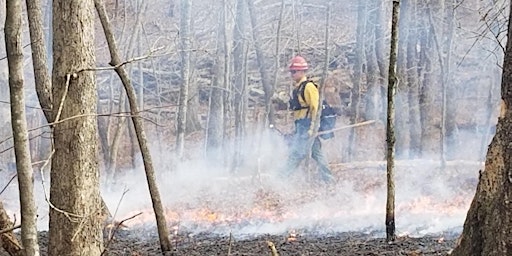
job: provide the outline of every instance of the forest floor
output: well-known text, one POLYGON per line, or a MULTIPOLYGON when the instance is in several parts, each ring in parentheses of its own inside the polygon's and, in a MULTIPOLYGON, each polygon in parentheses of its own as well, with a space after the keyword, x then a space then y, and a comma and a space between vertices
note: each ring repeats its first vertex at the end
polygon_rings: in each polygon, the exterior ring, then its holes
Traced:
MULTIPOLYGON (((392 256, 396 255, 413 256, 426 255, 430 256, 437 255, 447 255, 455 246, 457 234, 449 233, 439 236, 427 236, 416 238, 407 236, 398 238, 392 243, 388 243, 385 238, 378 238, 368 234, 360 233, 349 233, 345 232, 327 235, 311 234, 292 237, 288 234, 278 235, 260 235, 252 237, 234 238, 227 235, 214 235, 206 233, 173 237, 173 254, 168 255, 206 256, 211 255, 273 255, 269 243, 273 244, 275 249, 281 256, 288 255, 359 255, 392 256)), ((144 230, 118 231, 114 239, 109 242, 108 247, 103 255, 120 256, 139 256, 162 255, 157 234, 144 230)), ((47 232, 40 233, 41 256, 47 256, 47 232)))
MULTIPOLYGON (((231 189, 208 190, 194 193, 197 202, 188 197, 182 202, 173 202, 166 212, 171 234, 172 255, 272 255, 270 241, 279 255, 404 255, 409 256, 432 255, 447 255, 455 248, 459 234, 476 186, 478 163, 456 162, 450 164, 450 172, 442 171, 427 161, 397 162, 401 171, 397 174, 396 228, 397 239, 391 243, 386 242, 384 225, 385 185, 382 162, 365 163, 364 167, 357 164, 343 164, 342 168, 351 171, 337 171, 337 184, 330 187, 321 187, 316 184, 295 183, 296 191, 289 187, 280 189, 274 185, 261 187, 255 190, 242 184, 226 186, 231 189), (428 172, 420 170, 430 165, 428 172)), ((124 224, 112 233, 114 238, 105 240, 105 255, 124 255, 129 256, 162 255, 151 209, 145 207, 116 218, 124 224)), ((48 233, 44 230, 40 234, 41 256, 47 256, 48 233)), ((8 255, 0 251, 0 256, 8 255)))

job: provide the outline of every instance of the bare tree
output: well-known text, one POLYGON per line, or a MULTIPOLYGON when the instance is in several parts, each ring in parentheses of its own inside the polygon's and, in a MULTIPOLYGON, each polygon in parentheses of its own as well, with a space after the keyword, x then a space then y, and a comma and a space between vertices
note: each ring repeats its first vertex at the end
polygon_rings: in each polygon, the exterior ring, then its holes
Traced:
POLYGON ((189 95, 188 91, 190 75, 190 45, 191 8, 192 0, 181 0, 180 37, 180 51, 182 67, 181 68, 181 82, 177 121, 176 144, 176 149, 177 155, 180 159, 183 155, 185 140, 188 101, 189 95))
POLYGON ((55 149, 52 161, 50 196, 49 244, 48 255, 100 255, 103 249, 102 236, 102 206, 100 197, 99 184, 96 107, 97 97, 95 73, 81 70, 95 68, 94 19, 94 2, 90 0, 54 0, 53 5, 53 49, 54 57, 52 94, 55 100, 55 106, 52 113, 55 121, 66 119, 66 121, 55 124, 53 133, 55 149))
POLYGON ((460 238, 460 243, 454 250, 451 255, 457 256, 468 255, 479 255, 494 256, 509 255, 512 251, 512 237, 509 233, 512 229, 512 205, 510 201, 512 194, 512 184, 511 180, 512 174, 512 135, 512 89, 512 25, 511 21, 512 15, 512 5, 509 6, 508 39, 506 45, 501 86, 502 110, 498 121, 496 133, 489 147, 486 158, 485 171, 481 171, 478 185, 464 224, 464 228, 460 238))
POLYGON ((374 120, 378 118, 382 108, 380 91, 381 83, 380 85, 381 77, 379 69, 377 55, 377 50, 378 44, 372 43, 379 40, 376 33, 377 31, 376 27, 380 25, 377 19, 380 15, 378 13, 382 12, 381 3, 380 1, 372 1, 368 3, 369 9, 368 17, 366 20, 366 28, 365 50, 366 54, 365 54, 367 66, 367 92, 365 95, 366 111, 364 115, 367 120, 374 120))
MULTIPOLYGON (((432 85, 437 83, 436 77, 437 77, 434 71, 434 63, 435 49, 433 35, 431 30, 431 26, 421 26, 418 32, 418 37, 420 48, 419 59, 418 64, 420 68, 420 90, 419 94, 421 131, 421 155, 439 154, 439 143, 437 143, 443 139, 440 136, 438 121, 430 117, 438 115, 437 109, 435 89, 432 85)), ((426 9, 431 7, 427 6, 427 2, 419 1, 418 3, 419 13, 427 13, 426 9)), ((422 15, 420 19, 423 24, 429 24, 429 19, 428 15, 422 15)))
POLYGON ((157 184, 152 160, 141 116, 138 108, 136 94, 129 78, 128 74, 121 64, 121 60, 118 51, 116 43, 105 8, 101 0, 93 0, 104 31, 111 57, 110 65, 112 65, 119 76, 125 89, 127 95, 130 108, 130 112, 141 152, 146 174, 146 176, 153 207, 155 213, 161 250, 163 254, 170 252, 172 248, 169 237, 169 233, 157 184))
POLYGON ((261 82, 264 90, 265 96, 265 108, 266 114, 264 122, 265 125, 271 124, 275 123, 274 118, 274 109, 272 103, 271 98, 274 92, 270 80, 270 75, 268 74, 267 67, 265 60, 265 55, 262 47, 263 43, 263 36, 260 30, 257 13, 258 14, 254 1, 247 0, 248 5, 248 9, 251 22, 253 43, 255 48, 256 54, 259 70, 261 77, 261 82))
MULTIPOLYGON (((357 123, 360 117, 361 95, 361 89, 363 74, 364 59, 365 49, 365 42, 364 38, 366 29, 367 8, 368 0, 358 1, 358 13, 357 34, 356 45, 357 43, 355 62, 354 67, 353 84, 351 98, 351 102, 350 119, 351 123, 357 123)), ((356 132, 358 131, 354 128, 350 130, 349 138, 349 142, 350 147, 348 147, 347 161, 351 161, 354 156, 357 149, 356 142, 357 144, 357 137, 356 132)))
POLYGON ((394 241, 396 236, 395 233, 395 185, 394 181, 395 141, 395 106, 394 99, 396 91, 397 83, 396 71, 397 53, 398 36, 399 4, 399 0, 394 0, 393 3, 392 20, 391 39, 390 58, 388 80, 388 87, 387 126, 386 138, 387 144, 387 191, 386 214, 386 219, 385 223, 386 227, 386 239, 389 241, 394 241))
POLYGON ((410 156, 416 158, 421 156, 421 133, 420 110, 419 94, 420 88, 418 80, 418 74, 417 70, 418 62, 417 49, 418 41, 417 25, 418 27, 417 18, 417 0, 406 1, 408 5, 408 18, 404 18, 411 23, 406 26, 407 31, 406 48, 406 53, 404 57, 406 58, 406 67, 404 81, 407 81, 407 99, 409 108, 407 113, 408 119, 409 132, 408 134, 410 142, 409 147, 410 156))
POLYGON ((221 156, 220 152, 224 146, 224 136, 225 128, 224 124, 225 120, 224 111, 225 106, 224 93, 226 87, 229 72, 226 68, 227 62, 229 62, 227 45, 226 40, 227 27, 226 20, 226 10, 225 1, 221 1, 218 6, 217 37, 217 44, 216 55, 214 65, 214 77, 209 100, 209 113, 207 129, 207 135, 206 148, 208 157, 215 162, 221 160, 221 156))
POLYGON ((246 16, 245 12, 247 7, 246 0, 237 0, 237 5, 234 30, 233 33, 233 47, 234 89, 234 107, 235 129, 235 140, 232 171, 235 171, 239 164, 240 164, 244 148, 243 143, 245 135, 245 122, 247 114, 245 110, 246 105, 244 104, 247 96, 246 89, 246 84, 245 82, 247 75, 244 63, 245 58, 245 49, 247 45, 244 32, 246 28, 246 16))
POLYGON ((51 80, 48 70, 47 55, 43 30, 43 20, 41 8, 41 0, 26 0, 28 18, 32 52, 32 59, 34 71, 34 76, 37 95, 47 121, 52 123, 51 113, 52 109, 51 80))
POLYGON ((23 66, 22 31, 21 27, 22 23, 22 5, 21 0, 6 1, 5 40, 9 71, 9 81, 11 109, 11 125, 12 125, 16 165, 19 186, 21 213, 21 236, 24 254, 27 255, 39 255, 39 251, 37 231, 37 212, 34 197, 33 170, 32 170, 25 110, 25 104, 23 74, 23 66))

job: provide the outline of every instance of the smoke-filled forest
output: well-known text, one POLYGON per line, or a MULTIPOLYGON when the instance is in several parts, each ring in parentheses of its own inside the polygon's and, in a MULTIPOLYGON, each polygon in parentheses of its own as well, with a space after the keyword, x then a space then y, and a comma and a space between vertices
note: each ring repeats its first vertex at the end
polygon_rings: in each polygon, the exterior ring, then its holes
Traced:
POLYGON ((11 234, 16 253, 36 238, 41 255, 156 255, 171 251, 176 255, 444 255, 467 243, 462 233, 483 172, 488 169, 487 161, 500 116, 506 108, 502 77, 505 59, 510 1, 452 0, 433 1, 265 0, 152 0, 70 0, 36 1, 0 0, 0 24, 5 40, 0 46, 0 191, 0 229, 15 228, 0 234, 0 238, 11 234), (334 138, 319 141, 335 181, 331 185, 317 181, 318 165, 307 157, 289 177, 279 176, 290 153, 289 135, 294 132, 294 117, 289 105, 293 87, 289 66, 293 57, 302 56, 308 63, 307 77, 319 85, 320 94, 337 112, 334 138), (389 208, 389 136, 388 89, 391 71, 396 72, 396 93, 394 97, 394 223, 397 237, 386 237, 389 208), (393 2, 399 2, 397 41, 392 40, 393 2), (31 212, 36 219, 32 229, 24 227, 24 214, 31 212), (390 62, 392 45, 396 44, 396 63, 390 62))

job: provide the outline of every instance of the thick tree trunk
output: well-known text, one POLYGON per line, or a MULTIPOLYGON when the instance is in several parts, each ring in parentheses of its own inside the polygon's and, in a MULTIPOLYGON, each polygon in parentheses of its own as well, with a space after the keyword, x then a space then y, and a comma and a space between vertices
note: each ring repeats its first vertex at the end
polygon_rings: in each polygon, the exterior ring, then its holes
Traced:
POLYGON ((50 196, 50 200, 53 205, 50 209, 49 234, 49 255, 100 255, 102 251, 102 210, 99 189, 99 178, 98 161, 96 108, 97 96, 95 76, 94 72, 78 72, 84 69, 91 69, 95 67, 94 22, 94 4, 92 0, 54 0, 53 5, 54 38, 53 43, 54 60, 52 93, 55 99, 53 113, 53 120, 69 119, 54 126, 54 138, 55 152, 52 161, 50 196))
MULTIPOLYGON (((468 212, 459 244, 452 253, 453 256, 463 256, 467 255, 482 256, 512 255, 512 205, 509 200, 512 196, 512 146, 512 92, 512 24, 509 17, 508 32, 508 37, 503 66, 503 71, 501 88, 503 111, 498 121, 496 134, 490 145, 486 160, 485 170, 481 173, 475 196, 468 212)), ((510 7, 512 12, 512 4, 510 7)))
POLYGON ((32 170, 25 110, 24 83, 23 78, 23 54, 21 33, 22 31, 22 5, 21 0, 9 0, 6 5, 5 37, 9 74, 10 101, 11 103, 11 123, 12 127, 17 174, 19 186, 21 213, 21 224, 22 222, 21 236, 23 247, 23 253, 26 255, 39 255, 39 250, 37 232, 37 212, 34 197, 33 170, 32 170))

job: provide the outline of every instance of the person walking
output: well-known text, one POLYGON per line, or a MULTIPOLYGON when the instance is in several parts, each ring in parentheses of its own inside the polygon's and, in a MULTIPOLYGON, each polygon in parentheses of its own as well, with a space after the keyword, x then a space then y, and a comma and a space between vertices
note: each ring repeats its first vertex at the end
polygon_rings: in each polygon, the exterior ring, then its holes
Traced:
MULTIPOLYGON (((294 88, 290 100, 290 109, 293 110, 295 129, 290 141, 290 150, 285 169, 279 174, 283 177, 287 177, 297 170, 298 166, 306 157, 309 151, 308 145, 310 137, 315 134, 314 130, 315 126, 312 121, 317 115, 320 106, 319 91, 316 85, 306 77, 306 72, 309 68, 307 61, 301 56, 295 56, 291 61, 289 68, 290 74, 294 84, 294 88)), ((327 183, 332 183, 334 179, 330 169, 321 148, 321 141, 317 135, 313 140, 311 151, 311 156, 317 163, 319 167, 321 180, 327 183)))

